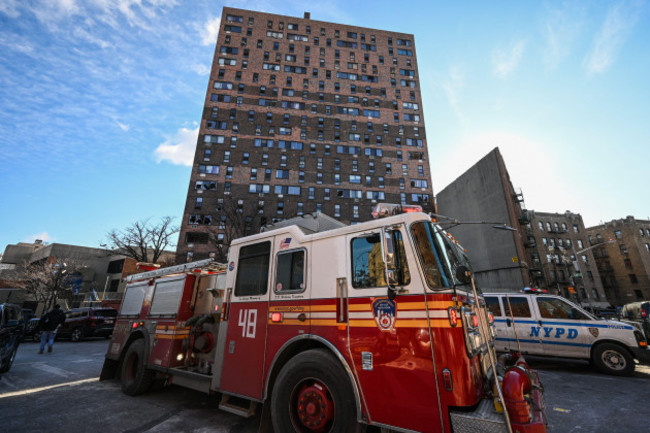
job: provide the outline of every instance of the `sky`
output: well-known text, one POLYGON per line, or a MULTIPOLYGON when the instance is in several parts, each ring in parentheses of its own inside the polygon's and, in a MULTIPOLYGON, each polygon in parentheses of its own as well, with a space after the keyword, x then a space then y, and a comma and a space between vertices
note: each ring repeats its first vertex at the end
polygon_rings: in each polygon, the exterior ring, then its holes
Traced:
POLYGON ((463 1, 305 1, 111 0, 1 0, 0 9, 0 254, 7 244, 37 240, 95 247, 106 242, 106 233, 150 217, 152 222, 169 215, 181 223, 198 131, 223 5, 299 17, 308 9, 312 19, 414 34, 434 192, 440 191, 495 147, 499 146, 514 186, 522 190, 527 208, 543 212, 579 212, 588 226, 632 215, 639 219, 650 219, 650 1, 463 1))

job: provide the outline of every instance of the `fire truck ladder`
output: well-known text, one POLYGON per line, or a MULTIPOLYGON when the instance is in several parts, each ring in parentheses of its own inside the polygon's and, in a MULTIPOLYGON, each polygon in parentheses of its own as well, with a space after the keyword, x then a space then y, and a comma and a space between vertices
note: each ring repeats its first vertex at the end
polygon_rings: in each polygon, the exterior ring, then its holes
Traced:
POLYGON ((205 273, 218 272, 222 272, 227 269, 227 265, 225 264, 215 262, 213 259, 205 259, 197 261, 179 265, 163 268, 141 273, 130 275, 125 278, 126 282, 155 278, 167 275, 183 273, 190 271, 205 273))

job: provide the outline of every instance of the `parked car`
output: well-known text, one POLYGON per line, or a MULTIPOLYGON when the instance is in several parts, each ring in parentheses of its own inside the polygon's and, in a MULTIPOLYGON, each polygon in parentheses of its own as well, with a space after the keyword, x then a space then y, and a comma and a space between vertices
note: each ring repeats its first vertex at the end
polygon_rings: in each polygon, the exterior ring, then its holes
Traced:
POLYGON ((643 329, 646 339, 650 339, 650 301, 643 301, 639 302, 635 302, 624 305, 621 311, 621 320, 624 322, 630 322, 638 324, 643 329))
POLYGON ((40 330, 39 326, 40 318, 33 317, 26 321, 25 326, 25 330, 23 336, 24 340, 31 340, 35 342, 40 342, 40 330))
POLYGON ((650 350, 643 334, 632 325, 610 320, 599 320, 579 306, 559 296, 545 294, 539 295, 523 293, 484 293, 485 300, 489 310, 494 317, 496 332, 496 350, 501 351, 515 350, 533 355, 591 360, 598 369, 606 373, 616 375, 631 375, 635 368, 635 358, 643 364, 650 365, 650 350))
POLYGON ((22 318, 21 309, 18 305, 4 303, 0 305, 0 373, 5 373, 9 370, 13 362, 24 331, 24 322, 22 318))
POLYGON ((87 337, 110 337, 113 331, 117 310, 110 308, 86 307, 84 308, 76 308, 65 312, 66 316, 66 322, 57 330, 57 337, 68 338, 75 342, 81 341, 87 337))

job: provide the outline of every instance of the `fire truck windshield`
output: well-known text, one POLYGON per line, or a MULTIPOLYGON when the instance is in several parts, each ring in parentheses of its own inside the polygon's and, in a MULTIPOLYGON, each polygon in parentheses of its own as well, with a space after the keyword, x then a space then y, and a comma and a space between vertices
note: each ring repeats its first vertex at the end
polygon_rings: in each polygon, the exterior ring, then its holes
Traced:
POLYGON ((461 266, 464 266, 471 270, 468 258, 458 245, 454 243, 445 235, 440 227, 428 222, 419 222, 412 225, 412 232, 414 236, 416 245, 424 272, 427 284, 432 289, 441 289, 456 286, 456 288, 460 288, 465 285, 456 278, 456 269, 461 266))

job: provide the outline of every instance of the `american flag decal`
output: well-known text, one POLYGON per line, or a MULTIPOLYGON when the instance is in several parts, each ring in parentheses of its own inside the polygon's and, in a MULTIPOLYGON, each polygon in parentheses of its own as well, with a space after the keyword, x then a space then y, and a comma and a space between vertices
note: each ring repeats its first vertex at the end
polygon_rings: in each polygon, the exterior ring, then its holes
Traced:
POLYGON ((286 238, 281 241, 279 249, 284 249, 289 248, 290 244, 292 239, 290 238, 286 238))

